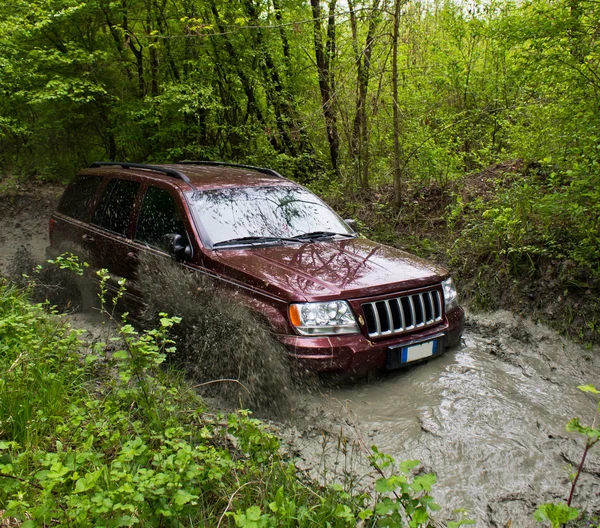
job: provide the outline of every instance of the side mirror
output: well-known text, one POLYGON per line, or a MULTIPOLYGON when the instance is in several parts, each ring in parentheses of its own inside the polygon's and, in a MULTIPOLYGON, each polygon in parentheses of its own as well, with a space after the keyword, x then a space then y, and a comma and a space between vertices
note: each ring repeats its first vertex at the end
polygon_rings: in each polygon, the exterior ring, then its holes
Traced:
POLYGON ((177 261, 186 261, 191 259, 192 253, 192 249, 190 245, 186 243, 186 241, 182 235, 175 233, 169 233, 163 236, 166 244, 168 253, 177 261))
POLYGON ((357 232, 358 230, 358 224, 356 220, 354 219, 344 219, 344 221, 353 231, 357 232))

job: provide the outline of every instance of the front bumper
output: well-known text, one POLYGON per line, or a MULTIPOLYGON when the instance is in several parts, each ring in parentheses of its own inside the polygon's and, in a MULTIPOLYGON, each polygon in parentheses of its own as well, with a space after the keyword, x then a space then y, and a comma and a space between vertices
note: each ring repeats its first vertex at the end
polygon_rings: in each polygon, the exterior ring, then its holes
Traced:
POLYGON ((300 365, 308 370, 316 372, 337 371, 352 373, 363 373, 371 370, 386 367, 388 347, 407 345, 430 340, 439 336, 440 341, 437 350, 436 356, 444 353, 445 349, 459 344, 464 327, 465 318, 463 309, 459 307, 446 315, 443 322, 422 331, 387 339, 372 341, 366 338, 362 333, 349 335, 308 337, 304 336, 279 336, 280 340, 288 349, 291 355, 300 365))

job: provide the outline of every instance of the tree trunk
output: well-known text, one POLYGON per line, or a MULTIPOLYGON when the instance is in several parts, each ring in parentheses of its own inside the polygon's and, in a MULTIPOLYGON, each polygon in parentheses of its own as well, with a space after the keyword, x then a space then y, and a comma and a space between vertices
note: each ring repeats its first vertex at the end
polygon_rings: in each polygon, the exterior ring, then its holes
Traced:
POLYGON ((392 90, 393 112, 394 155, 393 160, 394 194, 394 201, 397 208, 402 204, 403 194, 403 181, 400 139, 400 115, 398 101, 398 53, 400 4, 404 0, 395 0, 393 24, 392 49, 392 90))
POLYGON ((258 9, 252 0, 245 0, 246 11, 252 24, 258 26, 253 33, 255 45, 255 49, 260 55, 260 66, 262 73, 263 85, 267 96, 267 100, 271 106, 275 115, 278 134, 286 150, 294 157, 297 153, 296 145, 290 134, 289 124, 293 119, 294 112, 292 106, 290 94, 285 92, 280 73, 267 44, 266 44, 262 28, 258 27, 260 25, 258 9))
MULTIPOLYGON (((247 108, 246 113, 255 116, 259 122, 264 124, 265 120, 257 101, 252 82, 240 64, 237 53, 233 45, 227 36, 227 32, 219 13, 215 0, 212 0, 210 7, 211 11, 216 23, 218 31, 224 44, 228 57, 224 62, 236 65, 236 72, 239 78, 247 99, 247 108)), ((229 82, 225 76, 219 81, 225 84, 229 82)), ((217 57, 217 62, 221 59, 217 57)), ((237 123, 230 123, 234 125, 237 123)))
POLYGON ((128 9, 126 0, 122 0, 123 18, 123 28, 127 36, 127 41, 126 43, 130 48, 135 58, 138 77, 138 96, 141 100, 146 95, 146 86, 144 77, 143 54, 143 47, 135 35, 129 29, 127 10, 128 9))
POLYGON ((331 54, 335 49, 335 4, 336 0, 330 0, 329 8, 328 37, 327 50, 324 49, 322 36, 320 0, 311 0, 314 29, 314 38, 315 52, 319 85, 321 97, 323 115, 324 116, 332 166, 337 176, 339 176, 339 137, 335 107, 334 93, 331 84, 333 77, 331 70, 331 63, 333 58, 331 54))
POLYGON ((379 0, 373 0, 365 44, 361 52, 359 52, 358 40, 358 33, 356 25, 356 17, 353 3, 349 2, 353 39, 353 47, 356 55, 357 73, 357 88, 356 111, 354 121, 351 144, 351 151, 357 167, 357 172, 360 184, 364 189, 369 187, 369 137, 367 107, 367 100, 371 69, 371 59, 377 24, 377 19, 375 15, 379 8, 379 0))

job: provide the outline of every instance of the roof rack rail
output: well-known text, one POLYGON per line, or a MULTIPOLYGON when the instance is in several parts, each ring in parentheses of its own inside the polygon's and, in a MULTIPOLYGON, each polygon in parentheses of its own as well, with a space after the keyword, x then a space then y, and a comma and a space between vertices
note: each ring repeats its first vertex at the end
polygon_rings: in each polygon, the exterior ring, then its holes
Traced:
POLYGON ((220 166, 238 168, 254 170, 261 173, 285 179, 285 177, 275 171, 271 169, 242 164, 238 164, 229 162, 198 161, 180 161, 176 164, 199 165, 216 166, 220 166))
POLYGON ((94 162, 88 168, 97 168, 105 166, 119 166, 125 169, 142 169, 160 172, 172 177, 182 180, 187 183, 190 183, 189 178, 181 172, 170 168, 152 165, 124 162, 94 162))

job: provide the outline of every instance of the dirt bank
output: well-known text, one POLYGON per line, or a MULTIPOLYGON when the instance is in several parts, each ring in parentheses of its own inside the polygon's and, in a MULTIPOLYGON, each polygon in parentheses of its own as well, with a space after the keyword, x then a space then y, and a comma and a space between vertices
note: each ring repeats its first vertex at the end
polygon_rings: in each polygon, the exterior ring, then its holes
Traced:
MULTIPOLYGON (((447 514, 454 508, 469 508, 477 520, 477 526, 506 527, 532 527, 537 525, 531 518, 536 505, 548 500, 561 500, 568 494, 570 467, 578 464, 583 448, 582 440, 564 431, 569 418, 577 416, 590 423, 596 406, 592 397, 577 390, 577 385, 600 382, 600 349, 588 350, 565 339, 546 327, 502 311, 479 315, 470 315, 462 346, 429 363, 389 374, 371 382, 297 394, 298 405, 288 421, 273 422, 301 463, 314 474, 353 480, 357 488, 363 485, 359 478, 366 470, 364 459, 372 443, 400 459, 420 459, 426 469, 438 474, 436 496, 447 514)), ((26 246, 36 258, 41 259, 47 242, 47 221, 60 193, 60 188, 42 186, 29 188, 20 195, 0 198, 0 266, 5 272, 20 246, 26 246)), ((600 450, 590 452, 576 496, 575 505, 600 512, 600 450)), ((96 319, 80 316, 73 321, 94 329, 96 319)))

